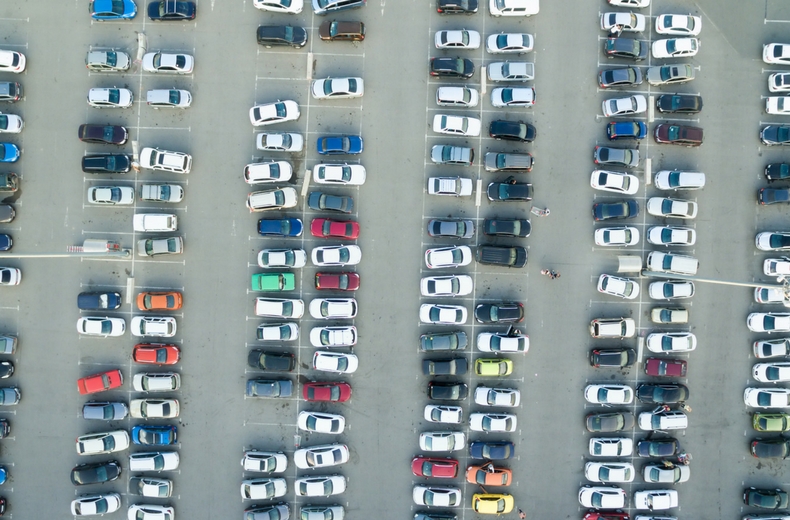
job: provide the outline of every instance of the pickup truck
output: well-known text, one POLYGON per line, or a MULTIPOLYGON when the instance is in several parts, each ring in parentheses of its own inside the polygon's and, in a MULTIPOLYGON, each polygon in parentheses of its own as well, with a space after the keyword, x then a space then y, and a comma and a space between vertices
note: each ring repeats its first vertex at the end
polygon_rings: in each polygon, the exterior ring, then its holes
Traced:
POLYGON ((507 247, 503 246, 482 245, 477 249, 476 256, 476 260, 481 264, 506 266, 509 267, 523 268, 527 265, 528 254, 525 248, 518 246, 507 247))
POLYGON ((120 293, 114 292, 105 293, 101 292, 86 292, 78 294, 77 303, 79 309, 86 310, 113 310, 119 308, 122 302, 120 293))
POLYGON ((133 218, 134 231, 145 232, 173 231, 177 230, 177 217, 173 214, 135 214, 133 218))
POLYGON ((141 200, 159 202, 178 203, 183 199, 184 191, 180 185, 170 184, 142 184, 140 192, 140 196, 141 200))

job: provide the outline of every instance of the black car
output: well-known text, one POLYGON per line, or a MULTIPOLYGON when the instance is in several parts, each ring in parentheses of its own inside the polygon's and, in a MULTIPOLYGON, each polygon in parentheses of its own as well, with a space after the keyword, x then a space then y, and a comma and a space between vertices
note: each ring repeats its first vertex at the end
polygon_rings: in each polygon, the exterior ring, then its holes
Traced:
POLYGON ((614 432, 628 430, 634 427, 635 421, 634 414, 627 412, 613 412, 609 413, 595 413, 589 414, 586 418, 586 427, 589 432, 614 432))
POLYGON ((522 268, 526 266, 528 259, 528 253, 526 248, 518 246, 497 246, 485 244, 478 247, 476 253, 476 259, 478 263, 486 265, 494 265, 518 268, 522 268))
POLYGON ((703 106, 703 102, 701 96, 695 95, 666 94, 658 97, 656 101, 656 107, 660 112, 667 113, 686 113, 690 114, 699 113, 703 106))
POLYGON ((475 14, 478 10, 478 0, 437 0, 437 12, 440 14, 475 14))
POLYGON ((611 219, 622 219, 635 218, 639 212, 639 207, 637 201, 629 199, 607 203, 597 203, 593 205, 592 210, 593 216, 595 221, 599 221, 611 219))
POLYGON ((468 363, 466 358, 452 358, 450 359, 427 359, 422 361, 422 369, 424 374, 429 376, 446 375, 465 375, 468 369, 468 363))
POLYGON ((195 2, 178 0, 158 0, 148 4, 148 14, 150 19, 156 21, 183 21, 195 19, 196 13, 196 6, 195 2))
POLYGON ((533 142, 536 136, 536 129, 533 125, 526 123, 501 120, 493 120, 489 126, 489 133, 490 137, 501 140, 507 140, 523 142, 533 142))
POLYGON ((13 240, 11 236, 7 234, 0 234, 0 251, 7 251, 11 249, 13 245, 13 240))
POLYGON ((129 156, 124 154, 95 154, 91 155, 87 155, 82 158, 82 171, 88 173, 127 173, 131 167, 131 160, 129 156))
POLYGON ((107 482, 115 480, 121 475, 121 464, 117 461, 113 460, 105 462, 80 464, 74 467, 71 471, 71 482, 75 485, 87 485, 107 482))
POLYGON ((11 432, 11 428, 10 423, 7 419, 0 419, 0 440, 9 436, 11 432))
POLYGON ((501 302, 503 303, 484 304, 480 304, 475 307, 474 315, 476 320, 480 323, 514 323, 522 321, 524 317, 524 308, 522 304, 517 302, 501 302))
POLYGON ((440 219, 433 219, 428 222, 427 228, 428 234, 433 237, 471 238, 474 234, 474 223, 470 220, 440 219))
POLYGON ((12 362, 8 361, 0 361, 0 378, 4 379, 9 377, 14 374, 15 368, 12 362))
POLYGON ((750 447, 750 451, 753 456, 757 458, 780 458, 784 459, 790 456, 790 439, 786 439, 782 437, 768 440, 756 439, 751 442, 750 447))
POLYGON ((81 141, 91 143, 124 145, 128 138, 128 132, 126 128, 118 125, 108 125, 84 124, 79 126, 78 133, 78 137, 81 141))
POLYGON ((352 213, 354 208, 353 199, 347 196, 337 196, 319 192, 310 192, 308 198, 308 207, 311 209, 321 211, 325 210, 341 212, 348 214, 352 213))
POLYGON ((257 40, 258 44, 268 47, 277 46, 291 46, 295 48, 304 47, 308 39, 307 32, 301 27, 295 27, 287 25, 260 25, 257 30, 257 40))
POLYGON ((761 188, 758 192, 758 202, 762 205, 768 205, 782 202, 786 203, 790 202, 790 189, 761 188))
POLYGON ((746 505, 757 508, 773 510, 782 509, 786 509, 790 501, 788 493, 779 488, 775 489, 759 489, 752 487, 744 489, 743 500, 746 505))
POLYGON ((627 38, 606 38, 604 45, 604 52, 608 58, 612 58, 619 57, 631 59, 637 61, 641 61, 647 58, 649 43, 642 40, 627 38))
POLYGON ((599 84, 601 88, 606 88, 632 86, 640 85, 643 81, 643 76, 641 70, 636 67, 625 67, 627 68, 608 69, 602 70, 599 74, 599 84))
POLYGON ((760 133, 760 138, 762 143, 769 146, 774 145, 790 145, 790 126, 780 125, 770 125, 763 127, 760 133))
POLYGON ((644 403, 662 403, 671 404, 686 401, 689 396, 689 390, 685 385, 674 383, 665 383, 663 384, 640 384, 636 390, 636 396, 638 400, 644 403))
POLYGON ((524 237, 528 237, 531 232, 531 223, 525 219, 485 219, 483 229, 484 234, 489 236, 524 237))
POLYGON ((430 58, 430 75, 434 76, 455 77, 468 79, 474 75, 475 69, 473 62, 468 59, 457 57, 458 58, 446 57, 430 58))
POLYGON ((269 352, 258 349, 250 350, 248 357, 248 365, 253 368, 263 370, 271 371, 290 372, 294 370, 296 363, 294 355, 289 353, 277 353, 269 352))
POLYGON ((614 348, 610 349, 595 349, 590 352, 590 365, 597 368, 606 367, 613 367, 620 368, 630 366, 634 364, 636 360, 636 353, 633 349, 627 348, 614 348))
POLYGON ((16 82, 0 82, 0 101, 13 103, 19 100, 23 97, 23 90, 21 84, 16 82))
POLYGON ((660 439, 643 440, 638 442, 636 447, 637 453, 641 457, 670 457, 676 455, 680 450, 679 442, 673 438, 662 438, 660 439))
POLYGON ((460 331, 455 332, 441 333, 428 333, 420 336, 420 350, 424 352, 458 350, 464 350, 468 344, 468 338, 466 332, 460 331))
POLYGON ((428 386, 428 398, 436 400, 459 401, 466 399, 468 395, 468 387, 465 383, 451 382, 439 382, 431 381, 428 386))
POLYGON ((790 163, 772 163, 765 166, 764 174, 767 179, 769 183, 773 181, 780 180, 786 180, 790 179, 790 163))
POLYGON ((413 520, 457 520, 457 515, 453 513, 436 511, 419 511, 414 515, 413 520))
POLYGON ((511 176, 502 182, 493 182, 488 185, 487 190, 487 196, 490 201, 527 201, 532 200, 533 192, 533 186, 529 183, 520 183, 516 181, 516 178, 511 176))

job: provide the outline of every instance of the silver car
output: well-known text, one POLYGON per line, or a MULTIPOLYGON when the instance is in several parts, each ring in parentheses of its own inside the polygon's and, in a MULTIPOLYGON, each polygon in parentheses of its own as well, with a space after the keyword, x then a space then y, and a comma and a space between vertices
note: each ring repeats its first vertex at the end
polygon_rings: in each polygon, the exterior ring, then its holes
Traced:
POLYGON ((128 413, 128 409, 127 405, 121 402, 100 402, 92 401, 83 405, 82 414, 84 419, 93 420, 103 420, 108 421, 124 419, 128 413))
POLYGON ((535 74, 534 63, 528 62, 496 62, 488 65, 487 70, 488 79, 491 81, 520 81, 522 82, 534 80, 535 74))
POLYGON ((648 82, 652 85, 663 85, 681 83, 692 81, 695 77, 695 72, 693 67, 688 64, 679 64, 675 65, 668 65, 651 67, 647 69, 646 77, 648 82))

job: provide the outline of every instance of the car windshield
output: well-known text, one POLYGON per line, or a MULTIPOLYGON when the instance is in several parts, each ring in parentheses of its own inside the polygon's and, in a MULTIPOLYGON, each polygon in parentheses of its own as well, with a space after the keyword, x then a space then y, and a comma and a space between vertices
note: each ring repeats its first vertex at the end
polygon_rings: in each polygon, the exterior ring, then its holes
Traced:
POLYGON ((285 104, 280 102, 275 104, 275 109, 276 115, 278 118, 282 118, 286 117, 286 113, 287 111, 286 106, 285 104))
POLYGON ((780 378, 781 370, 779 367, 773 366, 769 366, 766 370, 766 379, 773 381, 775 381, 779 379, 780 378))
POLYGON ((603 506, 603 495, 597 492, 594 492, 591 497, 591 503, 593 507, 598 508, 604 507, 603 506))
POLYGON ((666 47, 667 53, 672 54, 676 52, 677 48, 677 44, 678 40, 674 39, 671 39, 666 41, 666 47))
POLYGON ((111 12, 115 14, 121 15, 125 12, 124 8, 124 4, 123 0, 112 0, 111 8, 111 12))
POLYGON ((757 402, 759 406, 764 407, 770 406, 772 401, 770 393, 766 392, 759 392, 757 395, 757 402))
POLYGON ((176 239, 167 239, 167 251, 171 253, 175 253, 177 249, 176 239))

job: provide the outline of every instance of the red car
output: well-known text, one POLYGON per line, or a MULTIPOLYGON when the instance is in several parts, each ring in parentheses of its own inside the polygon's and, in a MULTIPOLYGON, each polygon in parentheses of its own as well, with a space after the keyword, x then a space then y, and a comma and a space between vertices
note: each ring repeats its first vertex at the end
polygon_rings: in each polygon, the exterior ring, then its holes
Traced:
POLYGON ((664 377, 685 377, 687 370, 687 362, 684 360, 671 359, 653 358, 648 358, 645 363, 645 372, 647 375, 664 377))
POLYGON ((354 291, 360 288, 360 276, 355 273, 345 272, 343 273, 317 273, 315 276, 315 288, 321 290, 335 290, 354 291))
POLYGON ((123 376, 119 369, 92 375, 82 378, 77 381, 78 389, 79 393, 83 395, 96 393, 120 387, 123 383, 123 376))
POLYGON ((444 459, 424 457, 425 456, 417 456, 412 460, 411 467, 414 475, 420 477, 445 478, 454 478, 458 475, 459 461, 448 458, 444 459))
POLYGON ((325 238, 334 238, 357 239, 361 228, 357 222, 349 221, 340 221, 322 218, 312 219, 311 226, 311 234, 316 237, 325 238))
POLYGON ((583 518, 583 520, 631 520, 628 514, 621 511, 615 512, 607 512, 603 513, 597 512, 590 512, 586 514, 583 518))
POLYGON ((342 402, 349 400, 352 390, 349 384, 342 382, 311 382, 303 384, 303 398, 307 401, 319 401, 342 402))
POLYGON ((180 349, 175 345, 170 344, 148 343, 146 344, 138 344, 134 346, 133 353, 133 360, 138 363, 162 365, 171 365, 177 363, 180 358, 180 349))

